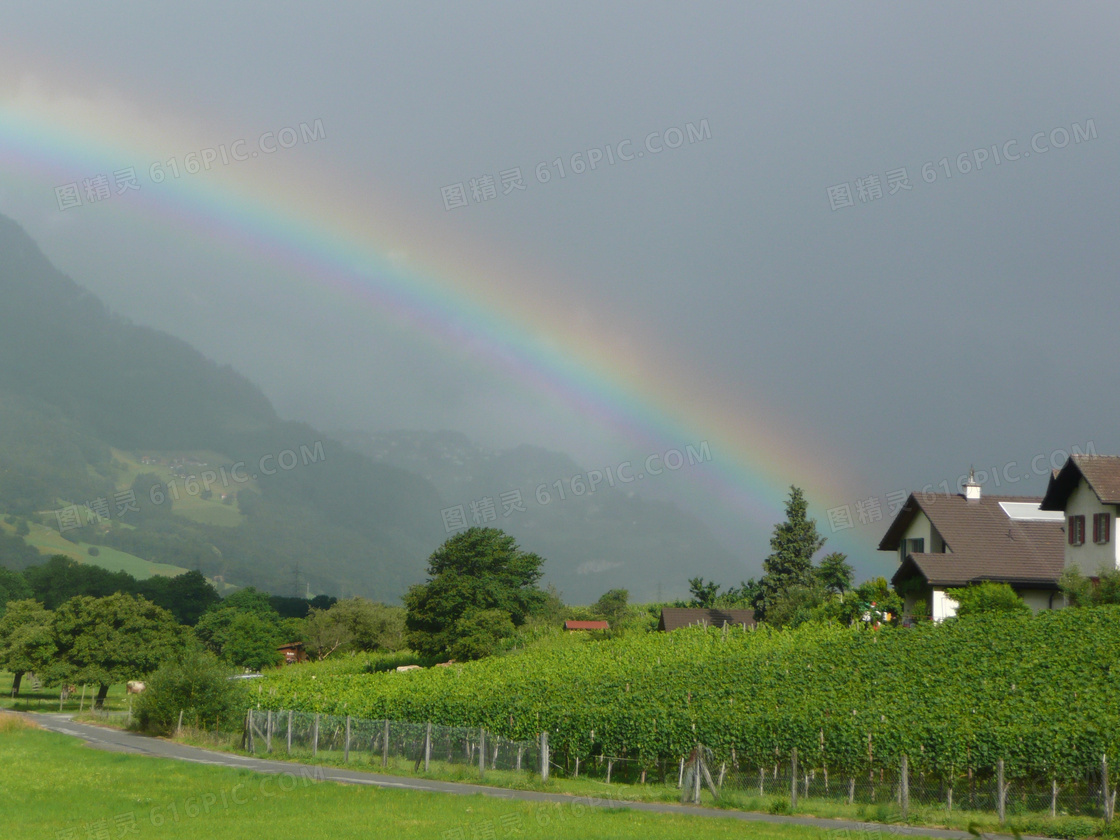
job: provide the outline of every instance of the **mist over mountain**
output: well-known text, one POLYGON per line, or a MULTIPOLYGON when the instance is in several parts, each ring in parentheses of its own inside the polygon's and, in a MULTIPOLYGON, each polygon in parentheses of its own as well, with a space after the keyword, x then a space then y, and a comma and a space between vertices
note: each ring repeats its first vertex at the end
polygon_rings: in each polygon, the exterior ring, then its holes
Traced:
MULTIPOLYGON (((589 471, 567 455, 527 444, 503 451, 488 451, 457 432, 400 431, 377 433, 339 430, 334 436, 376 461, 408 470, 433 483, 452 511, 460 507, 466 524, 493 524, 516 536, 522 545, 546 557, 546 579, 558 586, 566 599, 586 603, 611 588, 628 588, 635 599, 646 600, 678 597, 687 593, 687 578, 699 575, 735 585, 747 575, 745 564, 720 545, 702 522, 671 504, 640 496, 613 478, 589 477, 589 471)), ((446 530, 448 525, 441 516, 435 521, 446 530)))
MULTIPOLYGON (((53 531, 68 544, 101 547, 144 561, 200 571, 232 585, 254 585, 279 594, 360 594, 393 601, 422 577, 427 556, 453 532, 472 523, 501 527, 546 559, 546 576, 571 600, 589 602, 610 587, 627 587, 637 599, 683 594, 688 576, 701 574, 732 582, 743 576, 738 562, 709 535, 701 523, 666 503, 646 500, 620 487, 601 486, 577 496, 571 487, 588 473, 566 455, 531 446, 490 453, 455 432, 322 433, 308 425, 281 419, 262 390, 232 369, 209 360, 186 342, 120 317, 50 263, 17 223, 0 215, 0 512, 35 522, 41 547, 53 531), (463 521, 452 529, 444 514, 461 509, 463 521), (518 492, 520 503, 503 507, 518 492)), ((9 551, 8 565, 27 565, 29 554, 9 551)))

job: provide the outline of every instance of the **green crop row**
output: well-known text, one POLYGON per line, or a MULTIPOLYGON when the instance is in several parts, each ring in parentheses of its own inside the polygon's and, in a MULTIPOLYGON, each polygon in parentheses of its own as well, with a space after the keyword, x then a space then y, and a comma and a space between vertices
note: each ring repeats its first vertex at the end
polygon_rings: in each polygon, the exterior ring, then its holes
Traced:
POLYGON ((990 768, 1002 757, 1010 775, 1042 774, 1059 780, 1079 778, 1120 744, 1120 606, 1047 612, 1031 617, 979 617, 905 629, 808 626, 791 631, 694 629, 530 650, 467 664, 405 672, 358 674, 323 668, 280 670, 256 686, 261 707, 478 727, 515 739, 531 739, 547 728, 552 748, 574 756, 628 756, 652 764, 686 754, 699 741, 744 766, 763 766, 785 758, 796 746, 803 765, 852 772, 893 764, 905 753, 914 768, 951 778, 971 768, 990 768))

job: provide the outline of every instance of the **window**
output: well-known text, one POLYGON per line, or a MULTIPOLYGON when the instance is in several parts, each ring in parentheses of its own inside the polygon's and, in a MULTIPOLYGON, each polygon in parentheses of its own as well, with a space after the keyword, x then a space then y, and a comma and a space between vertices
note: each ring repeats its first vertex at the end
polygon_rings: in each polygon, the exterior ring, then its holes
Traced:
POLYGON ((1094 543, 1101 544, 1107 544, 1110 540, 1110 530, 1111 518, 1108 512, 1094 514, 1093 519, 1093 537, 1094 543))
POLYGON ((924 538, 911 538, 902 540, 900 546, 900 559, 905 560, 906 556, 910 554, 920 553, 924 553, 924 538))
POLYGON ((1075 515, 1068 518, 1068 528, 1067 537, 1069 545, 1074 546, 1079 546, 1085 543, 1085 519, 1084 515, 1075 515))

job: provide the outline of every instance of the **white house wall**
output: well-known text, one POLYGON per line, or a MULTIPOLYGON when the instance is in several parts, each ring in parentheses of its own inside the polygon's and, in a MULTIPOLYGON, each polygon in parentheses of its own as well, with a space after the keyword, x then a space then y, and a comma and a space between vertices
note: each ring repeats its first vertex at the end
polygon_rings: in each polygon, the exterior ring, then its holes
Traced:
POLYGON ((947 596, 944 589, 934 588, 932 594, 931 613, 931 617, 934 622, 939 622, 945 619, 956 615, 956 611, 959 605, 957 601, 947 596))
POLYGON ((923 511, 918 511, 913 518, 903 535, 903 539, 924 539, 924 552, 928 553, 933 551, 932 545, 933 541, 933 529, 932 524, 927 515, 923 511))
POLYGON ((1064 606, 1064 600, 1060 592, 1049 590, 1019 590, 1018 593, 1028 606, 1036 613, 1044 610, 1060 608, 1064 606))
POLYGON ((1095 493, 1082 478, 1067 500, 1065 508, 1066 524, 1065 567, 1077 566, 1083 575, 1096 577, 1102 568, 1120 568, 1120 558, 1117 553, 1118 544, 1116 530, 1117 523, 1112 520, 1109 543, 1099 545, 1093 542, 1093 514, 1106 512, 1115 517, 1116 507, 1102 505, 1095 493), (1070 546, 1068 540, 1068 517, 1082 514, 1085 518, 1085 542, 1079 546, 1070 546))

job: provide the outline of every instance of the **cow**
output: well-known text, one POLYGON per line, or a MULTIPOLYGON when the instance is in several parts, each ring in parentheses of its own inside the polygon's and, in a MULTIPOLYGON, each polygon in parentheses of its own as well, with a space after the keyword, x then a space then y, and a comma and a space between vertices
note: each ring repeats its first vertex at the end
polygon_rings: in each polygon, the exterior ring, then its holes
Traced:
POLYGON ((414 665, 404 665, 395 667, 397 672, 403 672, 421 669, 421 666, 413 664, 414 665))
POLYGON ((143 692, 146 687, 144 682, 140 681, 127 681, 127 694, 139 694, 143 692))
POLYGON ((60 702, 67 700, 72 694, 76 693, 76 686, 72 685, 62 685, 60 692, 60 702))

